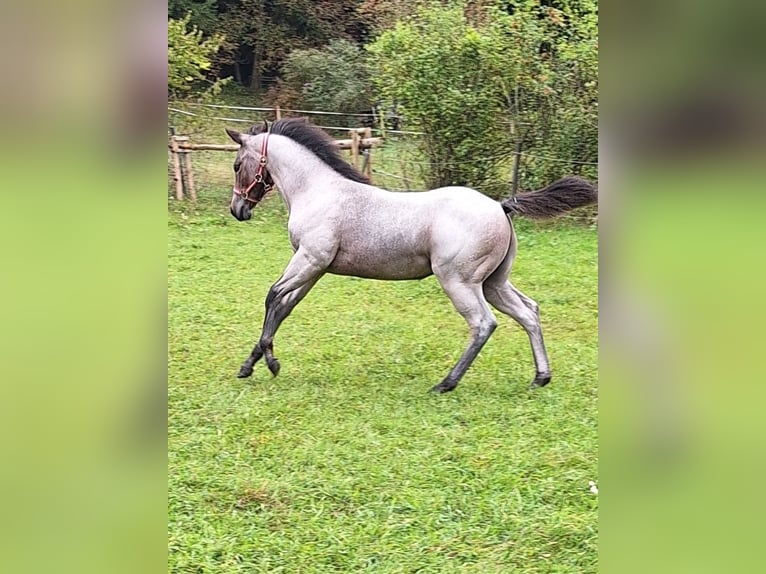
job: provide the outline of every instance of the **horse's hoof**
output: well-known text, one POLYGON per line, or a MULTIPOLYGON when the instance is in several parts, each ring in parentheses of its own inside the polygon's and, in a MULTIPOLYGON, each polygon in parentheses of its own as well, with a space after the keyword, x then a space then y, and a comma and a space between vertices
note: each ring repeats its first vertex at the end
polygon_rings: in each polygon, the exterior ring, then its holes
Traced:
POLYGON ((448 381, 443 381, 430 389, 430 392, 435 393, 441 394, 446 393, 452 391, 456 388, 457 384, 446 382, 448 381))
POLYGON ((267 357, 266 362, 267 360, 267 365, 273 376, 275 377, 278 375, 280 368, 280 364, 277 358, 271 357, 267 357))
POLYGON ((530 386, 532 389, 536 388, 543 387, 549 383, 551 379, 551 374, 537 374, 530 386))
POLYGON ((240 369, 238 374, 237 377, 240 378, 247 378, 251 376, 253 372, 253 368, 251 366, 243 365, 240 369))

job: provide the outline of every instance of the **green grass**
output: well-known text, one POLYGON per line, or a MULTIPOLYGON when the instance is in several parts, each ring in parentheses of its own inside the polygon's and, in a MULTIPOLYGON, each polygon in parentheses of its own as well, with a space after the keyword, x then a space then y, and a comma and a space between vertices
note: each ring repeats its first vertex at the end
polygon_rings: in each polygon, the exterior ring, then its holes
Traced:
POLYGON ((292 254, 285 229, 286 213, 279 197, 268 198, 248 223, 238 223, 227 212, 228 191, 203 188, 197 208, 170 202, 169 219, 169 571, 181 573, 302 573, 355 572, 591 573, 596 571, 597 497, 589 492, 589 482, 597 477, 597 233, 594 228, 561 223, 538 226, 519 220, 520 250, 513 276, 516 285, 539 302, 555 379, 545 389, 527 390, 535 370, 524 330, 503 315, 495 333, 455 392, 443 396, 426 392, 444 376, 467 344, 468 330, 432 277, 419 282, 381 282, 325 276, 283 325, 274 343, 283 368, 275 379, 261 362, 250 380, 234 377, 260 331, 265 294, 292 254))

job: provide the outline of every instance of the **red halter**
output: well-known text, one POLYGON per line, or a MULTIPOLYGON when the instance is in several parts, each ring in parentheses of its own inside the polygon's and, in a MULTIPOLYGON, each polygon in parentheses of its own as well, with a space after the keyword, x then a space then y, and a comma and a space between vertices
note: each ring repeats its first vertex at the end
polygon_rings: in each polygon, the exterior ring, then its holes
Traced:
POLYGON ((241 197, 254 205, 258 203, 269 190, 271 189, 272 185, 264 184, 263 192, 257 195, 255 199, 251 198, 249 194, 253 187, 257 184, 263 183, 264 179, 264 172, 267 161, 267 151, 269 135, 267 131, 262 143, 259 164, 258 168, 253 180, 247 188, 243 191, 239 190, 235 184, 233 188, 234 194, 241 197))

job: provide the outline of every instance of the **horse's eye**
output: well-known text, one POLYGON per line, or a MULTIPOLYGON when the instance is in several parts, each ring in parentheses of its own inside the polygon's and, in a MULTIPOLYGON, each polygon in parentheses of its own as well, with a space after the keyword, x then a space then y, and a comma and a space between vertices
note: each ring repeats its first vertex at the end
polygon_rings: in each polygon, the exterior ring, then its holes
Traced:
POLYGON ((234 164, 234 171, 237 172, 238 172, 241 166, 241 162, 240 161, 236 161, 234 164))

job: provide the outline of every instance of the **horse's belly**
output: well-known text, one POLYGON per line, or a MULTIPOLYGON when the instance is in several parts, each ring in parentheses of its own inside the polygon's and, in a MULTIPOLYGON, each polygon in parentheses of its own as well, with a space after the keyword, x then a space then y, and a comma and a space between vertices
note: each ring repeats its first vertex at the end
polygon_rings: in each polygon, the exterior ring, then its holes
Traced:
POLYGON ((374 279, 395 280, 422 279, 432 274, 430 260, 425 255, 409 254, 380 253, 374 254, 363 254, 351 253, 341 250, 328 268, 329 273, 374 279))

